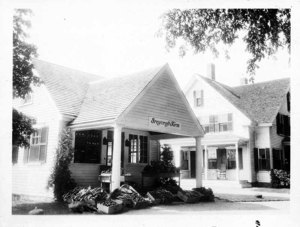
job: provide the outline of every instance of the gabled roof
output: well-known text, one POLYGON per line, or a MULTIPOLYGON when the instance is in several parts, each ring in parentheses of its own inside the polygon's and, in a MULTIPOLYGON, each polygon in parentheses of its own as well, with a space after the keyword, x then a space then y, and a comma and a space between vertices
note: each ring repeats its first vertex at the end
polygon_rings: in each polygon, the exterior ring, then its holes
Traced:
POLYGON ((85 97, 83 101, 81 109, 79 114, 72 124, 77 124, 96 121, 116 119, 133 101, 142 91, 147 85, 165 66, 161 66, 140 72, 127 76, 117 78, 113 78, 104 80, 97 82, 93 82, 89 84, 89 88, 85 97))
POLYGON ((248 117, 253 121, 257 123, 272 123, 276 116, 282 104, 283 99, 287 93, 289 89, 290 85, 290 79, 288 78, 281 79, 259 83, 247 85, 232 87, 223 84, 205 77, 199 76, 201 78, 217 91, 230 102, 248 117))
POLYGON ((86 94, 87 90, 89 86, 88 82, 98 80, 104 78, 92 74, 86 73, 44 61, 38 59, 34 59, 33 62, 35 69, 49 91, 56 104, 59 111, 62 114, 70 115, 74 117, 78 115, 82 102, 86 94))

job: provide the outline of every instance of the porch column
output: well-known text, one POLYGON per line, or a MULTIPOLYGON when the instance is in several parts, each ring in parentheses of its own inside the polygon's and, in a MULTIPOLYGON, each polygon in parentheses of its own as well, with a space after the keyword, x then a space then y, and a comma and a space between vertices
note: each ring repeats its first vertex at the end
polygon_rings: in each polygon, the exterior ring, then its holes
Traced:
POLYGON ((236 181, 239 181, 239 160, 238 147, 238 143, 235 143, 236 153, 236 181))
POLYGON ((201 147, 201 137, 195 137, 196 143, 196 187, 202 187, 202 171, 203 165, 202 167, 203 160, 202 160, 203 155, 201 147))
POLYGON ((111 191, 112 191, 117 188, 120 187, 121 166, 121 135, 122 127, 118 125, 117 124, 114 128, 114 135, 113 146, 112 165, 111 184, 111 191))
POLYGON ((204 146, 205 161, 205 166, 204 175, 205 173, 204 179, 207 180, 208 178, 208 156, 207 145, 204 146))

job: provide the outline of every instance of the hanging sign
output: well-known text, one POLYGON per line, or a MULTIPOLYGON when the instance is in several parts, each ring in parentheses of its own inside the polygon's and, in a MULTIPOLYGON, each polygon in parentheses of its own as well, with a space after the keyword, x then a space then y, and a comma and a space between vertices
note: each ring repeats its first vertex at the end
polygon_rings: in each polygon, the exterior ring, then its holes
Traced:
POLYGON ((153 117, 149 117, 149 126, 153 127, 168 128, 174 128, 181 129, 181 125, 180 123, 173 120, 169 120, 161 119, 153 117))

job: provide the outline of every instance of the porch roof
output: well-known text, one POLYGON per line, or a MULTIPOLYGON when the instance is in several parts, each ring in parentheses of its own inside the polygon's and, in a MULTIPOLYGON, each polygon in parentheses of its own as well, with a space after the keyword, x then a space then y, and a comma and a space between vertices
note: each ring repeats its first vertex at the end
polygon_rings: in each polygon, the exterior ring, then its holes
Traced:
POLYGON ((219 133, 221 134, 205 134, 205 135, 202 140, 202 144, 205 145, 220 145, 225 144, 240 143, 244 143, 248 141, 249 141, 249 139, 244 137, 238 136, 232 133, 223 133, 225 134, 219 133))

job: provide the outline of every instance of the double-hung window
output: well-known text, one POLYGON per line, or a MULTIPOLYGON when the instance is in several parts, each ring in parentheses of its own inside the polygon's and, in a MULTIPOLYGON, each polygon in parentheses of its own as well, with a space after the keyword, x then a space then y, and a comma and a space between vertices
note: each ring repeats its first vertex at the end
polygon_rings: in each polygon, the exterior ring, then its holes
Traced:
POLYGON ((44 127, 42 128, 36 129, 34 133, 31 136, 30 143, 30 147, 29 149, 25 149, 24 156, 24 162, 29 162, 27 163, 33 162, 31 163, 38 162, 46 162, 47 139, 48 135, 48 127, 44 127))
POLYGON ((217 169, 217 153, 216 149, 208 149, 207 153, 208 155, 208 169, 217 169))
POLYGON ((255 164, 255 168, 257 171, 264 170, 270 170, 270 149, 268 148, 254 148, 255 164))
POLYGON ((130 134, 129 135, 129 139, 130 143, 129 148, 129 153, 128 162, 131 163, 147 163, 148 161, 148 137, 146 136, 141 136, 130 134))

